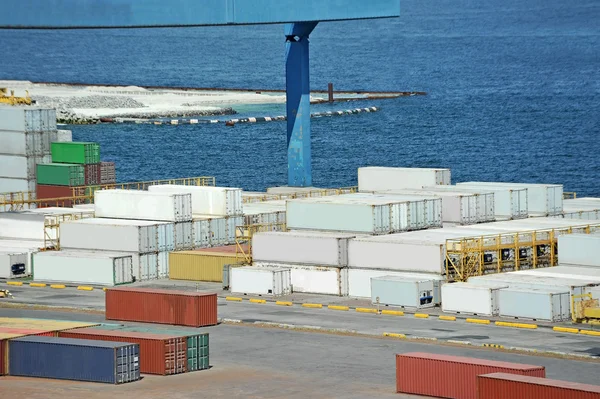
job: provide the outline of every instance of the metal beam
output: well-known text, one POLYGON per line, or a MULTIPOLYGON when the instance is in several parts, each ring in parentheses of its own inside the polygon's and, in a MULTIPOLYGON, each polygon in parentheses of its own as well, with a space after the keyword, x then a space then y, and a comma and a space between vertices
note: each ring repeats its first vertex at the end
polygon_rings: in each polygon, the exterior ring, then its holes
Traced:
POLYGON ((0 0, 0 28, 28 28, 45 29, 154 27, 236 25, 330 21, 395 17, 399 16, 401 0, 215 0, 0 0))

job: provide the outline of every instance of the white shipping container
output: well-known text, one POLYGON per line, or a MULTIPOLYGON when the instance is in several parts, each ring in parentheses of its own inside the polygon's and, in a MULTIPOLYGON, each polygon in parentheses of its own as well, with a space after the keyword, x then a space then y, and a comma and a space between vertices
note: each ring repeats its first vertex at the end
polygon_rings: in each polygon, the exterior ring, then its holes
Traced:
POLYGON ((362 167, 358 169, 358 189, 363 192, 391 190, 409 188, 423 188, 424 186, 447 185, 451 184, 451 173, 450 169, 412 168, 374 167, 362 167))
POLYGON ((268 262, 260 262, 254 261, 253 266, 259 267, 282 268, 290 269, 291 274, 292 290, 293 292, 343 296, 348 296, 348 268, 315 266, 268 262))
POLYGON ((83 218, 89 216, 94 215, 93 209, 85 208, 56 207, 45 207, 43 208, 38 208, 22 211, 22 213, 29 214, 39 214, 47 216, 68 215, 76 215, 83 218))
POLYGON ((243 216, 235 216, 223 217, 200 215, 194 215, 193 228, 193 237, 195 248, 202 248, 208 246, 221 246, 235 243, 237 231, 236 226, 243 226, 244 220, 243 216))
POLYGON ((193 249, 194 245, 193 228, 193 222, 181 222, 172 224, 174 228, 174 250, 182 250, 193 249))
POLYGON ((238 188, 215 187, 203 186, 168 185, 155 185, 147 187, 149 192, 171 193, 182 194, 191 194, 192 206, 192 212, 195 214, 202 214, 220 216, 235 216, 243 214, 242 207, 242 190, 238 188))
POLYGON ((532 289, 528 290, 522 289, 505 288, 500 290, 498 294, 499 304, 499 315, 503 317, 512 317, 520 319, 525 319, 542 320, 554 322, 567 321, 571 319, 571 296, 569 291, 555 290, 536 290, 532 289))
POLYGON ((20 179, 0 177, 0 193, 28 192, 36 192, 36 179, 20 179))
POLYGON ((600 268, 577 265, 568 265, 562 264, 558 266, 524 270, 519 271, 520 274, 527 275, 532 275, 573 279, 578 280, 600 280, 600 268))
POLYGON ((284 211, 270 212, 248 212, 244 211, 244 225, 255 225, 278 224, 286 224, 286 213, 284 209, 284 211))
POLYGON ((27 269, 28 257, 30 256, 25 252, 12 252, 14 251, 7 252, 0 250, 0 278, 10 279, 15 278, 20 278, 28 276, 27 269))
POLYGON ((291 274, 290 269, 280 268, 256 267, 239 267, 230 269, 230 284, 231 292, 247 294, 278 296, 290 294, 292 292, 291 281, 291 274))
POLYGON ((31 180, 36 178, 36 164, 44 164, 51 163, 51 155, 39 156, 0 155, 0 175, 3 177, 17 179, 27 179, 31 180))
POLYGON ((41 156, 50 154, 50 143, 57 140, 57 132, 29 132, 7 131, 0 131, 0 142, 2 142, 2 146, 0 148, 0 154, 24 156, 41 156))
MULTIPOLYGON (((5 212, 0 214, 0 237, 12 239, 37 240, 44 240, 44 225, 45 215, 41 214, 32 214, 16 212, 5 212)), ((48 238, 54 239, 56 238, 54 229, 48 231, 49 236, 48 238)))
POLYGON ((33 254, 41 250, 44 246, 44 241, 42 240, 4 239, 0 239, 0 251, 4 252, 17 253, 27 253, 26 266, 26 275, 29 276, 32 274, 32 260, 33 254))
POLYGON ((56 141, 57 142, 72 142, 72 131, 70 130, 57 130, 56 141))
POLYGON ((178 194, 140 191, 134 190, 120 190, 112 189, 110 190, 99 190, 94 193, 95 212, 97 217, 104 218, 134 219, 160 221, 181 222, 192 220, 191 194, 178 194))
POLYGON ((133 263, 132 256, 124 254, 110 254, 103 252, 67 251, 52 251, 40 252, 34 255, 34 280, 39 281, 112 286, 133 282, 133 263))
POLYGON ((507 188, 526 188, 528 192, 528 208, 530 214, 553 215, 561 214, 563 210, 563 186, 554 184, 533 184, 511 183, 487 182, 466 182, 464 183, 456 183, 459 187, 464 185, 469 186, 481 186, 486 188, 490 187, 507 188))
POLYGON ((158 278, 168 278, 169 276, 169 252, 159 252, 158 255, 158 278))
POLYGON ((600 268, 600 235, 596 234, 563 234, 558 237, 558 256, 559 262, 576 265, 580 265, 600 268))
POLYGON ((389 276, 371 278, 371 300, 373 304, 386 305, 415 308, 427 308, 434 307, 440 303, 435 300, 437 288, 439 299, 439 281, 429 279, 401 276, 389 276))
POLYGON ((158 222, 138 220, 89 218, 74 221, 64 222, 60 224, 61 247, 68 249, 84 249, 143 253, 158 252, 158 222))
POLYGON ((499 290, 508 287, 506 284, 490 284, 486 286, 479 286, 467 283, 447 283, 442 285, 441 289, 442 301, 442 309, 444 312, 473 314, 473 315, 496 316, 499 314, 499 290))
MULTIPOLYGON (((386 276, 393 276, 413 278, 421 278, 427 280, 433 280, 439 282, 445 281, 444 277, 438 274, 418 273, 410 273, 391 270, 359 269, 355 268, 348 268, 348 292, 350 297, 363 298, 372 298, 371 285, 371 279, 386 276)), ((439 298, 434 297, 434 301, 439 302, 439 298)))
POLYGON ((23 132, 34 132, 51 131, 56 130, 56 111, 53 109, 29 106, 12 106, 0 105, 0 130, 23 132))
POLYGON ((254 234, 252 240, 253 261, 262 262, 267 262, 332 266, 344 267, 348 265, 348 241, 356 236, 354 234, 304 231, 291 231, 289 232, 267 232, 254 234))

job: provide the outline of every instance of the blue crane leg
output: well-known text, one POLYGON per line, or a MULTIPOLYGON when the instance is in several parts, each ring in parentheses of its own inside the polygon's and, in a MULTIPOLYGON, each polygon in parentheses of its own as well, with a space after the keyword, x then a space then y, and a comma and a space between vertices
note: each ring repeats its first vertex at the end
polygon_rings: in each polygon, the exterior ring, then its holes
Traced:
POLYGON ((316 26, 315 22, 287 24, 285 28, 286 40, 286 87, 288 166, 288 186, 299 187, 312 186, 311 153, 310 110, 310 85, 309 62, 309 35, 316 26))

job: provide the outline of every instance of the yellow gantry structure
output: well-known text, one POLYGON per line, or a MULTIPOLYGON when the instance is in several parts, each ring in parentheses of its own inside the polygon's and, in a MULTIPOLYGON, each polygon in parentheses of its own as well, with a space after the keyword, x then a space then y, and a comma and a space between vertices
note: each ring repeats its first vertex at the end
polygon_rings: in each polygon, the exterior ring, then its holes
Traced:
POLYGON ((355 193, 359 191, 357 186, 353 186, 351 187, 345 187, 333 189, 318 189, 285 194, 272 194, 266 193, 263 195, 249 196, 243 198, 243 203, 251 203, 281 200, 303 198, 321 197, 355 193))

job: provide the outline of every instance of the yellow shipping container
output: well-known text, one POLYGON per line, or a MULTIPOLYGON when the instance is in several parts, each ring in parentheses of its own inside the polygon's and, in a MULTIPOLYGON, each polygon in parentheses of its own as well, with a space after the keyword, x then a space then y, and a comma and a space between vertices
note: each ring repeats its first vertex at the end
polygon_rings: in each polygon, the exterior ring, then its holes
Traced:
POLYGON ((181 251, 179 252, 173 252, 169 253, 169 278, 175 280, 203 281, 204 282, 222 282, 223 266, 229 264, 233 265, 238 263, 235 253, 204 252, 200 251, 181 251))
POLYGON ((47 331, 59 331, 63 330, 96 326, 101 323, 80 322, 74 321, 65 321, 41 319, 19 318, 0 317, 0 326, 9 328, 20 329, 42 330, 47 331))

